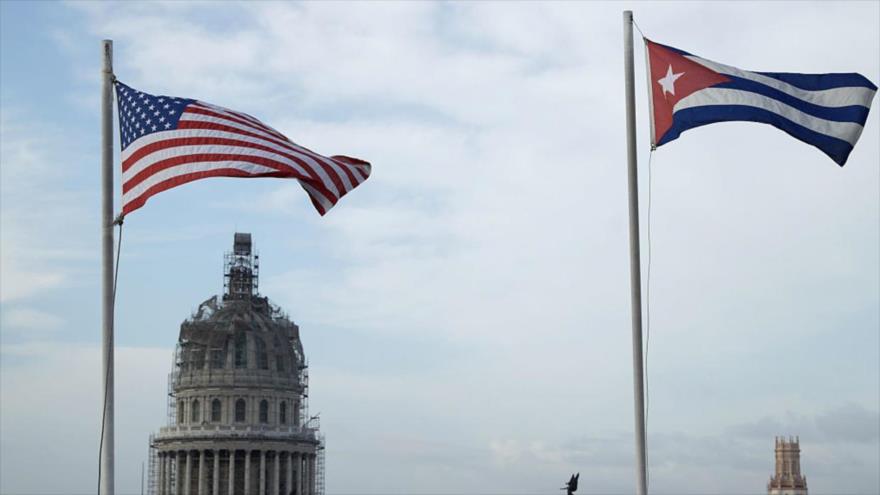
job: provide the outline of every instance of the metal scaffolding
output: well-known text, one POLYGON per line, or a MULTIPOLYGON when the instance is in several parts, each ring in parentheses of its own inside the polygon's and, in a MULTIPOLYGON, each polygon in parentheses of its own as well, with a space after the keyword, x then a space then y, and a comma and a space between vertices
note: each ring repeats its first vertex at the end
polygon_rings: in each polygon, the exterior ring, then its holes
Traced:
MULTIPOLYGON (((292 475, 278 470, 279 459, 289 462, 296 458, 307 461, 298 474, 310 482, 309 495, 325 495, 324 437, 319 433, 320 421, 309 414, 309 368, 299 335, 299 328, 283 310, 258 292, 259 257, 253 250, 249 234, 236 233, 234 248, 224 256, 224 294, 211 297, 200 304, 182 324, 167 380, 166 405, 166 425, 149 437, 148 466, 143 492, 150 495, 181 494, 226 495, 232 482, 235 495, 257 495, 255 468, 267 480, 271 480, 270 465, 275 462, 274 485, 287 495, 292 475), (245 444, 257 446, 248 452, 268 454, 257 468, 254 458, 234 460, 245 444), (254 486, 244 487, 245 478, 254 486)), ((271 482, 266 482, 265 493, 274 493, 271 482)))
POLYGON ((157 454, 157 450, 154 443, 154 435, 150 434, 149 438, 148 461, 148 474, 146 491, 147 495, 158 495, 158 488, 157 483, 158 477, 157 454))
POLYGON ((325 495, 325 438, 323 434, 319 434, 318 437, 319 442, 317 448, 316 484, 316 495, 325 495))

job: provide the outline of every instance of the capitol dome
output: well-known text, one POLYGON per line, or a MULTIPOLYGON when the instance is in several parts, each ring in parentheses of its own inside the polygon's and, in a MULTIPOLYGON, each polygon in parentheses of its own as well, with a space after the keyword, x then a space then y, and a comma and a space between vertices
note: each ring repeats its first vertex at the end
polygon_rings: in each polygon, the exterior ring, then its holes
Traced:
POLYGON ((233 250, 225 256, 225 293, 202 302, 193 315, 182 323, 169 380, 168 424, 151 438, 151 460, 150 493, 157 495, 226 495, 248 494, 275 495, 323 495, 323 438, 319 433, 316 418, 307 418, 308 370, 298 327, 283 311, 258 293, 259 257, 253 252, 250 234, 235 233, 233 250))

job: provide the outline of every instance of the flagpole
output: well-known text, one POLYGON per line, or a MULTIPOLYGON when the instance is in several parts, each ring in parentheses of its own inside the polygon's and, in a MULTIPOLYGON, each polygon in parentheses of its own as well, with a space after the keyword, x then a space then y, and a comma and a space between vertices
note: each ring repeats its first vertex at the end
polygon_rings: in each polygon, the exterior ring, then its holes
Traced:
POLYGON ((112 94, 113 80, 112 57, 112 40, 102 40, 102 84, 101 107, 102 162, 101 166, 102 182, 102 381, 103 412, 100 467, 99 494, 106 495, 114 495, 114 365, 113 318, 114 314, 113 301, 114 284, 113 277, 113 211, 112 94))
POLYGON ((627 142, 630 263, 632 344, 635 426, 637 495, 647 495, 643 374, 642 317, 640 259, 638 188, 635 115, 633 44, 632 26, 633 22, 632 11, 623 11, 624 31, 624 50, 627 142))

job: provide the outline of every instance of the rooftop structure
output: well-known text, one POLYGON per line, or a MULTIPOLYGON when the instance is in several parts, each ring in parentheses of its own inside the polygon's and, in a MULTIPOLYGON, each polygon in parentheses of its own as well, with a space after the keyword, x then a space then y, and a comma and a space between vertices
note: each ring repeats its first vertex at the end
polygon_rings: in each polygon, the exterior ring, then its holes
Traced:
POLYGON ((798 437, 786 439, 782 437, 775 437, 775 473, 771 478, 767 487, 769 495, 808 495, 806 477, 801 474, 799 441, 798 437))
POLYGON ((316 418, 307 417, 308 371, 298 326, 258 291, 259 257, 253 250, 250 234, 235 233, 232 251, 225 255, 224 294, 205 300, 181 326, 169 380, 168 421, 150 440, 150 473, 148 489, 151 495, 323 495, 323 441, 316 418))

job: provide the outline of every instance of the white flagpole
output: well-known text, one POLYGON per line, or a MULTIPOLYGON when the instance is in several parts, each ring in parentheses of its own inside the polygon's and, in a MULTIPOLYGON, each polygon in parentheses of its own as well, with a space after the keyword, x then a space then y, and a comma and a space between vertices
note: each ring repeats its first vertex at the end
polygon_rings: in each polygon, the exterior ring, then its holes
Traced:
POLYGON ((99 493, 103 495, 114 495, 114 358, 113 319, 114 315, 113 300, 114 283, 113 276, 113 246, 114 242, 113 229, 113 179, 112 96, 113 80, 112 57, 112 40, 102 40, 103 65, 102 70, 101 120, 102 150, 102 300, 102 382, 103 411, 101 453, 101 476, 99 482, 99 493))
POLYGON ((632 11, 623 11, 624 29, 624 48, 628 177, 629 212, 630 266, 632 338, 635 427, 637 483, 637 495, 647 495, 643 374, 642 322, 640 260, 639 221, 635 113, 632 11))

